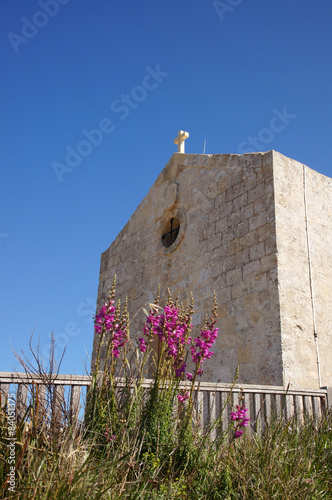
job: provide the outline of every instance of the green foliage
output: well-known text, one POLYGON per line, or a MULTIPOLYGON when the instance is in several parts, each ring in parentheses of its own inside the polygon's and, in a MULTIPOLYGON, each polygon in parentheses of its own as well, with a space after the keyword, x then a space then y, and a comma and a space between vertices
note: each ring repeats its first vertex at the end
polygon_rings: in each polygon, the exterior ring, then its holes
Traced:
POLYGON ((143 450, 150 453, 154 451, 159 454, 164 458, 171 451, 174 428, 173 410, 174 400, 173 392, 171 387, 158 388, 158 381, 156 381, 150 392, 148 400, 143 410, 140 428, 141 436, 144 436, 143 450))
POLYGON ((297 425, 295 420, 290 421, 285 428, 278 419, 271 423, 262 437, 254 436, 250 439, 246 439, 232 447, 229 456, 230 468, 235 489, 242 498, 280 498, 299 499, 308 498, 312 499, 331 498, 331 477, 332 467, 331 463, 332 449, 332 434, 331 430, 332 414, 330 413, 318 425, 309 419, 301 426, 297 425))

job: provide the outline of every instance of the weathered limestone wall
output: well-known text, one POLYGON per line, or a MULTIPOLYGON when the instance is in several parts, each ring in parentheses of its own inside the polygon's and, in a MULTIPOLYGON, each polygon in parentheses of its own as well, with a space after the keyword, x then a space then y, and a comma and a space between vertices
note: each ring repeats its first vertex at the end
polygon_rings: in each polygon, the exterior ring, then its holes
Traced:
MULTIPOLYGON (((174 154, 141 204, 107 251, 102 254, 98 300, 98 307, 103 303, 110 288, 113 277, 117 273, 118 293, 122 300, 128 295, 131 316, 153 298, 159 284, 164 293, 169 286, 174 294, 179 293, 181 299, 187 299, 191 290, 195 298, 195 310, 194 323, 198 329, 212 305, 213 290, 216 290, 219 306, 219 322, 220 334, 214 349, 215 354, 206 365, 204 380, 231 382, 237 365, 240 365, 240 379, 245 383, 283 385, 283 365, 281 348, 279 295, 278 290, 273 175, 273 152, 238 155, 202 155, 174 154), (162 230, 171 217, 177 217, 181 225, 179 235, 173 246, 167 249, 161 243, 162 230)), ((131 335, 137 332, 143 321, 143 314, 138 314, 132 324, 131 335)))
POLYGON ((332 384, 332 366, 331 362, 332 346, 331 326, 332 322, 332 300, 331 296, 332 278, 332 180, 300 164, 273 151, 278 259, 278 269, 280 300, 282 343, 285 385, 290 382, 292 387, 319 388, 316 347, 314 339, 313 314, 309 276, 307 233, 308 228, 317 336, 320 361, 322 386, 332 384), (306 224, 304 185, 304 167, 306 180, 306 195, 308 224, 306 224))
MULTIPOLYGON (((196 332, 210 310, 214 289, 217 293, 220 333, 214 348, 215 355, 206 364, 204 380, 231 382, 238 364, 240 368, 240 377, 243 383, 271 384, 305 388, 319 388, 316 347, 313 329, 313 311, 310 285, 307 234, 309 241, 318 349, 320 358, 321 385, 332 386, 331 349, 332 300, 331 296, 332 272, 332 179, 327 178, 278 153, 272 151, 267 153, 255 153, 243 155, 200 155, 174 154, 143 201, 107 251, 102 254, 98 298, 98 308, 105 301, 115 273, 118 281, 117 291, 122 303, 128 295, 131 317, 152 299, 160 283, 164 298, 168 287, 183 300, 188 299, 191 290, 195 298, 195 314, 193 320, 196 332), (169 249, 163 246, 161 240, 164 228, 172 216, 180 220, 180 232, 174 244, 169 249), (304 191, 306 197, 308 222, 306 216, 304 191), (304 167, 306 176, 306 186, 304 190, 304 167)), ((132 322, 131 335, 135 336, 141 329, 144 318, 142 310, 132 322)))

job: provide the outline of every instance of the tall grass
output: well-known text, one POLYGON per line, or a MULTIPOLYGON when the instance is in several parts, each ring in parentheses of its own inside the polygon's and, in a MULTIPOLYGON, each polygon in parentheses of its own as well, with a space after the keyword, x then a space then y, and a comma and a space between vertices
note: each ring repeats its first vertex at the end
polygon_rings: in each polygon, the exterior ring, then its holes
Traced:
MULTIPOLYGON (((239 419, 231 424, 226 432, 217 432, 214 440, 198 426, 195 404, 194 384, 198 384, 204 364, 210 357, 211 338, 215 335, 216 303, 196 342, 191 339, 191 326, 192 304, 181 308, 170 296, 166 307, 161 309, 157 299, 150 307, 139 344, 130 344, 127 309, 114 306, 115 284, 105 308, 96 318, 95 325, 101 341, 93 371, 92 384, 86 401, 84 425, 81 429, 70 425, 66 405, 62 405, 62 415, 55 424, 50 418, 50 407, 53 397, 51 380, 39 361, 36 368, 48 382, 46 399, 42 398, 37 386, 32 387, 31 402, 25 413, 16 423, 15 450, 15 492, 10 491, 8 479, 8 423, 5 406, 0 415, 0 464, 1 498, 30 499, 193 499, 332 499, 331 481, 332 473, 332 414, 327 414, 319 423, 308 419, 300 426, 293 419, 286 423, 276 418, 265 430, 263 435, 245 433, 236 440, 235 431, 241 423, 239 419), (186 372, 189 355, 193 358, 192 369, 187 377, 187 388, 183 390, 178 387, 186 372), (148 369, 153 373, 153 385, 147 389, 143 382, 148 369), (179 337, 171 337, 176 329, 179 337)), ((222 428, 218 420, 215 429, 222 428)))
MULTIPOLYGON (((201 437, 196 436, 191 445, 189 459, 175 469, 165 455, 158 450, 143 452, 144 436, 134 438, 131 432, 124 432, 120 442, 111 441, 101 452, 98 440, 85 440, 80 436, 73 440, 69 432, 62 436, 61 444, 57 444, 48 438, 43 431, 32 428, 22 432, 22 425, 17 428, 17 438, 16 485, 15 492, 11 494, 4 483, 7 463, 5 433, 2 433, 1 466, 1 498, 36 499, 138 499, 322 499, 332 499, 331 431, 332 419, 330 413, 317 426, 308 421, 299 428, 292 421, 285 427, 275 421, 266 430, 264 436, 249 436, 237 441, 224 440, 219 447, 209 441, 205 441, 203 446, 201 437)), ((177 447, 172 439, 173 450, 169 446, 168 457, 177 451, 177 447)), ((6 425, 1 413, 1 430, 5 431, 6 425)))

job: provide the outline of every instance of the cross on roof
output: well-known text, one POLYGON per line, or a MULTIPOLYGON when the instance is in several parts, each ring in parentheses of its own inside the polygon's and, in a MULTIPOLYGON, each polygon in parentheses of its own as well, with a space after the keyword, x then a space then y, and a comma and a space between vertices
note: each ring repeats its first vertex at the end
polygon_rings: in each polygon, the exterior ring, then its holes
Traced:
POLYGON ((180 130, 178 134, 177 138, 174 139, 174 143, 178 145, 178 152, 181 153, 185 153, 185 146, 184 141, 189 137, 189 133, 185 131, 181 130, 180 130))

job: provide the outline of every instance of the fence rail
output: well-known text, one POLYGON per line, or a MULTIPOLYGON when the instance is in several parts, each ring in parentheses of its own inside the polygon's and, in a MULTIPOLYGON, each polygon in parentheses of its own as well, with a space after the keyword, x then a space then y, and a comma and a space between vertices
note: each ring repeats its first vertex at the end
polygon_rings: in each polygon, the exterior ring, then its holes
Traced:
MULTIPOLYGON (((332 397, 331 390, 327 388, 308 390, 287 389, 277 386, 241 385, 201 382, 195 389, 195 402, 196 416, 201 426, 205 428, 218 418, 223 409, 220 424, 222 431, 228 428, 230 411, 234 405, 244 403, 249 410, 250 432, 262 432, 273 416, 278 416, 287 421, 294 416, 299 424, 307 417, 319 420, 332 405, 332 397)), ((8 395, 15 396, 16 417, 21 417, 26 410, 32 394, 38 394, 40 403, 49 397, 50 418, 52 422, 61 420, 61 413, 65 411, 68 424, 76 424, 79 420, 80 410, 83 405, 84 389, 91 385, 91 377, 87 375, 50 375, 42 377, 36 374, 0 372, 0 387, 1 407, 5 406, 8 395), (69 402, 65 405, 65 401, 69 402)), ((146 388, 150 387, 153 381, 146 378, 141 385, 146 388)), ((180 382, 180 388, 189 387, 185 382, 180 382)), ((119 378, 117 381, 120 386, 125 383, 119 378)))

